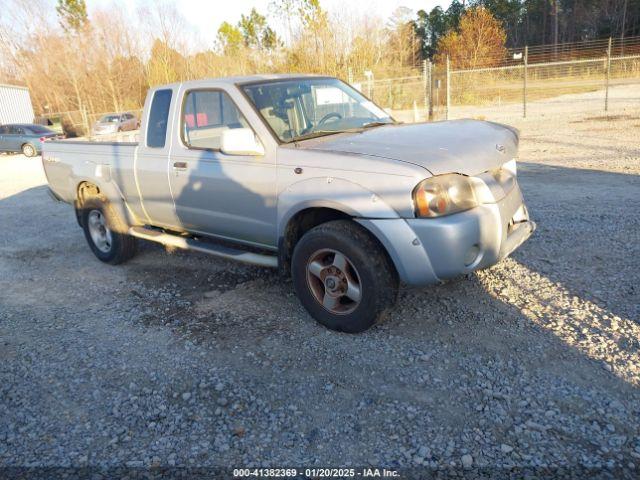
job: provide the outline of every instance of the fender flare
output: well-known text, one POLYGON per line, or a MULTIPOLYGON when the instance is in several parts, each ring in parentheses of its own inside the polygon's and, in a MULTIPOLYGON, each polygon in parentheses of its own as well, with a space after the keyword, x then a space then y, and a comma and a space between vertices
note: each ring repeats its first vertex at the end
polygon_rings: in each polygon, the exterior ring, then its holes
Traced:
POLYGON ((327 208, 339 211, 356 218, 400 218, 396 211, 373 192, 358 184, 343 179, 327 177, 315 177, 299 181, 290 185, 278 195, 278 237, 282 238, 291 219, 299 212, 311 208, 327 208))
POLYGON ((107 199, 109 203, 127 226, 133 226, 140 225, 140 223, 129 209, 122 193, 116 184, 109 177, 102 179, 98 178, 78 178, 74 179, 76 195, 76 199, 74 203, 76 211, 78 210, 80 185, 85 184, 90 184, 95 186, 101 194, 107 199))

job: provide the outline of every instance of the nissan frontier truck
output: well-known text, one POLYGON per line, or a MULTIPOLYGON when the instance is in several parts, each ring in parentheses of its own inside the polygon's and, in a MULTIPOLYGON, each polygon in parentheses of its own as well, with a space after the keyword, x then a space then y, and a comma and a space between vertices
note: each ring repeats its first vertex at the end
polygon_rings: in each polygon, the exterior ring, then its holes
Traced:
POLYGON ((401 124, 354 88, 333 77, 304 75, 264 75, 184 82, 151 88, 146 99, 137 142, 45 141, 42 159, 53 198, 71 204, 91 250, 100 261, 116 265, 133 257, 140 239, 279 270, 291 277, 297 297, 313 318, 330 329, 354 333, 369 329, 395 302, 399 285, 422 287, 493 265, 518 248, 534 231, 517 179, 518 132, 514 128, 486 121, 460 120, 429 123, 401 124))

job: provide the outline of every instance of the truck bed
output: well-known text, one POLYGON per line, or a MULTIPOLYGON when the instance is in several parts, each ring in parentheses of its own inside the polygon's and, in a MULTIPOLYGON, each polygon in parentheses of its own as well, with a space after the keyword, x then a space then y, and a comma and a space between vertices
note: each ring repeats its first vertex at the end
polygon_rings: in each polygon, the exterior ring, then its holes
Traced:
POLYGON ((136 154, 138 143, 134 142, 108 140, 97 137, 99 139, 80 138, 45 142, 43 146, 42 163, 51 189, 56 196, 66 202, 72 203, 76 197, 78 185, 84 181, 106 183, 115 180, 115 184, 120 184, 123 179, 111 177, 128 172, 132 172, 136 154))

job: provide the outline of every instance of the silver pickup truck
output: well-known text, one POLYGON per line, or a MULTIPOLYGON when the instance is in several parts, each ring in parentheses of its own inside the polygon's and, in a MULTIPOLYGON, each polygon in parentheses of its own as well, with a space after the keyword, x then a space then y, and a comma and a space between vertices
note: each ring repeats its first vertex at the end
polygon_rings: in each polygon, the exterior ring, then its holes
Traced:
POLYGON ((372 326, 395 301, 399 285, 424 286, 495 264, 523 243, 535 231, 516 180, 517 130, 490 122, 468 120, 400 125, 377 105, 338 79, 321 76, 267 75, 186 82, 151 89, 146 99, 138 142, 46 141, 42 160, 53 198, 72 204, 92 252, 103 262, 119 264, 135 255, 137 238, 281 270, 291 275, 297 296, 310 314, 325 327, 346 332, 361 332, 372 326))

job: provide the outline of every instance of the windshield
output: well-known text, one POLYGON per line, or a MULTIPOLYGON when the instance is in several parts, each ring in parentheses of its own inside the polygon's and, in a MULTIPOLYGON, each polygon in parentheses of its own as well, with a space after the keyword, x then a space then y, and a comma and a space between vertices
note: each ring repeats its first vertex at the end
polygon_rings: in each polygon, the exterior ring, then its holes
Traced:
POLYGON ((245 92, 258 111, 281 141, 289 142, 347 131, 352 131, 394 122, 387 113, 350 86, 335 78, 310 78, 293 80, 269 81, 258 84, 250 84, 242 87, 245 92))
POLYGON ((99 123, 114 123, 119 122, 120 118, 120 115, 116 114, 112 115, 106 115, 100 118, 99 123))

